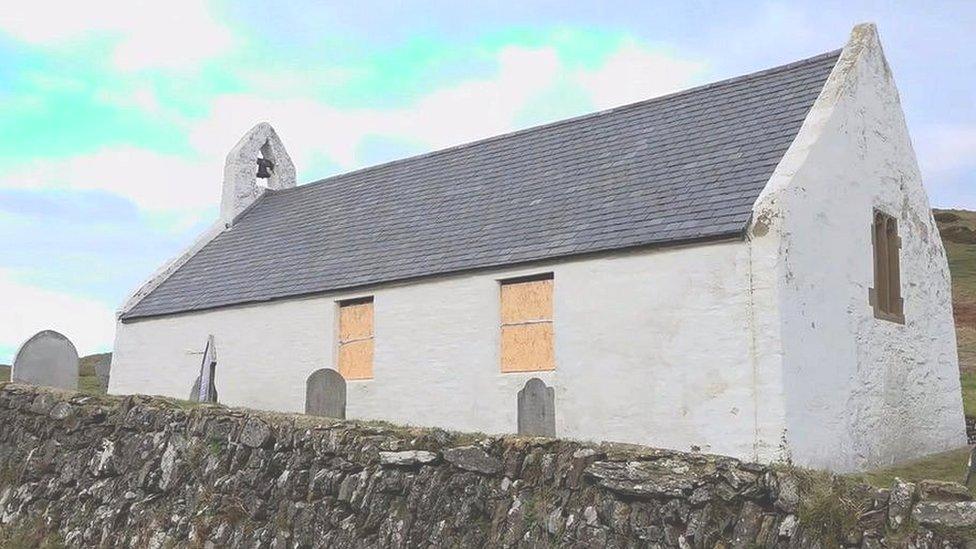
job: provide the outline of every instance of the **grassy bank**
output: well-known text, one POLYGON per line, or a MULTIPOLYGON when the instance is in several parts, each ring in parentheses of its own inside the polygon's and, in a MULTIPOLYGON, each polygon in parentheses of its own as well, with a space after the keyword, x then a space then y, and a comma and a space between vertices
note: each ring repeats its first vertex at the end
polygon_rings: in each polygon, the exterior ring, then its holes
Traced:
POLYGON ((903 463, 893 466, 852 475, 856 479, 880 488, 889 488, 896 477, 909 481, 918 481, 926 479, 948 481, 962 483, 965 477, 969 455, 969 447, 959 449, 926 457, 922 459, 903 463))
POLYGON ((976 415, 976 212, 960 210, 934 210, 947 255, 952 278, 953 302, 959 356, 960 374, 962 385, 964 405, 967 415, 976 415))

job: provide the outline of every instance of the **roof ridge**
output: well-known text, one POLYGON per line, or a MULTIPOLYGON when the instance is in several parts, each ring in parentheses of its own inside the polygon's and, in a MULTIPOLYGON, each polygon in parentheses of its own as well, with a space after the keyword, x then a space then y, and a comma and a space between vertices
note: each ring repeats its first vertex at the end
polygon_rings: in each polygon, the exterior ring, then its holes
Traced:
POLYGON ((287 194, 329 182, 344 177, 397 164, 433 156, 530 133, 548 129, 610 114, 715 88, 733 84, 829 59, 840 54, 843 49, 836 49, 782 65, 728 78, 622 105, 588 113, 482 138, 419 154, 392 160, 332 175, 287 189, 268 191, 265 195, 278 195, 287 194))

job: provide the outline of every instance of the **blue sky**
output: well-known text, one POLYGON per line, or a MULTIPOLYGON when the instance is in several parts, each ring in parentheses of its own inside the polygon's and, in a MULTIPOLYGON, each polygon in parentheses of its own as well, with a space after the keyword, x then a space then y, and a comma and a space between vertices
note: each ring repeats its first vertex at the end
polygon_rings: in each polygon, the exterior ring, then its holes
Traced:
POLYGON ((262 119, 276 126, 298 167, 300 184, 342 171, 634 101, 841 48, 855 22, 877 22, 898 86, 933 205, 976 208, 976 3, 838 2, 373 2, 291 2, 272 10, 266 2, 130 1, 67 2, 35 0, 6 6, 0 13, 0 298, 0 362, 9 362, 19 343, 41 328, 58 328, 74 340, 82 353, 110 350, 114 331, 113 313, 125 296, 167 258, 177 253, 216 217, 223 157, 244 131, 262 119))

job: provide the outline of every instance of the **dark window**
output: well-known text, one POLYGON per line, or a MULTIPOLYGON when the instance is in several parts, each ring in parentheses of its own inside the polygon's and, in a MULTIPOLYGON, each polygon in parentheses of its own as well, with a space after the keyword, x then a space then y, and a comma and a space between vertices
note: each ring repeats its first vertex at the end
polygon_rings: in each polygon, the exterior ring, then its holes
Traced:
POLYGON ((877 318, 902 323, 904 322, 903 309, 903 300, 901 296, 900 273, 900 262, 899 258, 901 242, 898 232, 897 220, 892 216, 876 210, 872 226, 872 237, 874 272, 874 287, 869 290, 869 301, 877 318))

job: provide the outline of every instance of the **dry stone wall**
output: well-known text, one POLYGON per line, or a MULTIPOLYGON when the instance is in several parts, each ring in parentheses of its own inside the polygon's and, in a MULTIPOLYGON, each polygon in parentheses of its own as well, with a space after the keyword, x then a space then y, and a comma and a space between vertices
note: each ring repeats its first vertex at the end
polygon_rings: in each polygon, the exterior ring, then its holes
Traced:
POLYGON ((296 415, 278 415, 211 405, 194 405, 145 396, 103 397, 7 383, 0 391, 0 535, 42 535, 71 547, 548 547, 878 547, 912 543, 914 547, 962 547, 976 520, 976 508, 963 487, 947 483, 897 484, 892 491, 853 486, 839 479, 783 467, 772 468, 721 457, 612 444, 597 445, 541 438, 495 437, 296 415))

